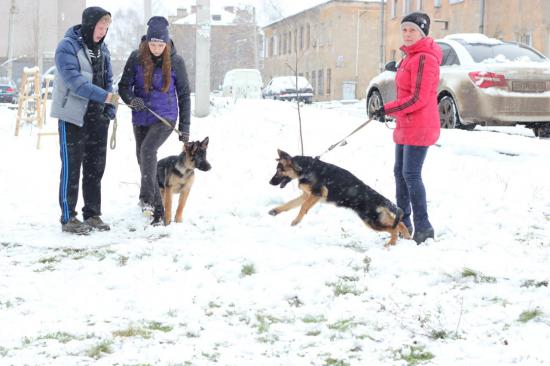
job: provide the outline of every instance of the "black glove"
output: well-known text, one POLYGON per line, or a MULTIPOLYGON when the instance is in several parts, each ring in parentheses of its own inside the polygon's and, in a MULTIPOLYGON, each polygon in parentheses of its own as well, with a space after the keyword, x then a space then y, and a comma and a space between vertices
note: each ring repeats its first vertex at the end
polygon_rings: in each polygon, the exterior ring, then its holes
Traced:
POLYGON ((373 111, 372 118, 377 120, 380 122, 385 122, 385 110, 383 106, 381 106, 381 107, 373 111))
POLYGON ((179 135, 179 140, 184 143, 189 142, 189 140, 190 134, 187 132, 181 132, 179 135))
POLYGON ((135 111, 143 111, 145 108, 145 104, 143 99, 138 97, 136 97, 131 100, 130 107, 135 111))

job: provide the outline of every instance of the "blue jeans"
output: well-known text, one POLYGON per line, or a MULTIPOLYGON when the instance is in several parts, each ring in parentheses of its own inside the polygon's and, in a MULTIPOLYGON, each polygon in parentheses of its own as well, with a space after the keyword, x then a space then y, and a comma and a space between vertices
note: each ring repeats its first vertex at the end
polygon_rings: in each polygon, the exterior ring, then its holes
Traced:
POLYGON ((396 194, 397 206, 403 210, 404 214, 403 222, 408 228, 412 228, 411 221, 411 214, 412 212, 415 232, 425 232, 433 229, 428 217, 426 197, 426 193, 421 174, 424 161, 428 150, 428 146, 420 146, 402 145, 396 144, 395 157, 394 174, 396 182, 396 194))

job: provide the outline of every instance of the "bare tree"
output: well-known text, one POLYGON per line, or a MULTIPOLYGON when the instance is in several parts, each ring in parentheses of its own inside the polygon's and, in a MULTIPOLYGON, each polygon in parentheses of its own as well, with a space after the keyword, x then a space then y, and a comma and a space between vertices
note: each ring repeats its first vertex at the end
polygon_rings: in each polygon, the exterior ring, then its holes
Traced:
POLYGON ((116 11, 113 17, 113 22, 110 28, 110 39, 109 44, 112 54, 121 57, 127 57, 131 52, 137 48, 143 35, 144 23, 142 14, 138 12, 135 8, 128 8, 116 11))

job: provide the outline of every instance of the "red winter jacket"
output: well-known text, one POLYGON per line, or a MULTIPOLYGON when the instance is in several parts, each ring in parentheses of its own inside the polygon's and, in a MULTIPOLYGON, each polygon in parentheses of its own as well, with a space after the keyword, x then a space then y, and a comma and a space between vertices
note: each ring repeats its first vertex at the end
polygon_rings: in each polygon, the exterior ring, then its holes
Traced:
POLYGON ((395 78, 396 84, 397 99, 384 105, 385 113, 396 117, 397 125, 393 135, 395 144, 422 146, 430 146, 436 142, 440 134, 440 122, 437 99, 437 91, 439 80, 439 66, 442 59, 442 50, 431 37, 425 37, 408 47, 402 45, 401 50, 407 55, 400 64, 395 78))

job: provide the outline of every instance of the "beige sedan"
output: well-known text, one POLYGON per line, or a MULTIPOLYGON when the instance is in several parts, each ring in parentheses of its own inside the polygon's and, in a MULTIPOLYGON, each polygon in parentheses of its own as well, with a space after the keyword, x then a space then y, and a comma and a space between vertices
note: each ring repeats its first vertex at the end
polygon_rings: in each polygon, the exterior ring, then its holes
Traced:
MULTIPOLYGON (((479 34, 456 34, 437 40, 443 51, 443 58, 440 70, 440 81, 438 89, 438 101, 442 128, 452 128, 473 129, 476 125, 493 126, 510 126, 520 124, 532 129, 537 137, 550 137, 550 60, 535 50, 523 44, 502 41, 479 34)), ((395 73, 397 65, 392 61, 386 65, 386 70, 371 80, 366 92, 367 98, 367 112, 370 116, 375 109, 384 103, 395 99, 395 73)))

